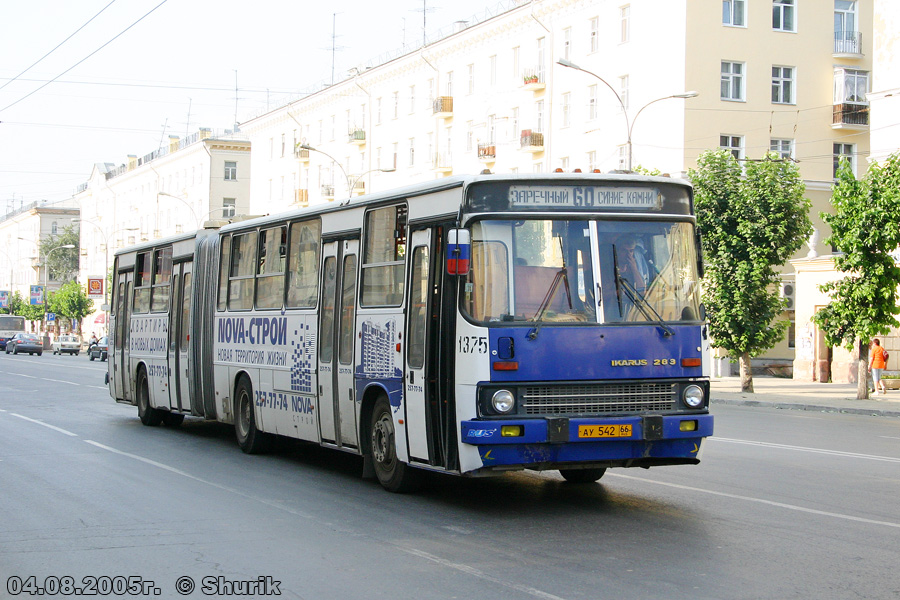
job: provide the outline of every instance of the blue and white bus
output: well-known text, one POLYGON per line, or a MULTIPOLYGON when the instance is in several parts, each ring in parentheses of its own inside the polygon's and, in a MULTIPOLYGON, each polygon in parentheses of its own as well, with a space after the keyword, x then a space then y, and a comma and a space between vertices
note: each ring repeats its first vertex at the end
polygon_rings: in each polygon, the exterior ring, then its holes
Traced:
POLYGON ((704 438, 712 434, 713 418, 709 413, 709 343, 700 296, 701 261, 690 185, 682 180, 626 174, 568 174, 453 177, 383 193, 247 220, 145 244, 116 253, 108 383, 113 399, 137 406, 142 423, 178 425, 186 415, 233 424, 240 447, 249 454, 265 450, 276 435, 295 438, 363 456, 364 474, 374 474, 388 491, 405 491, 415 487, 423 470, 470 476, 526 469, 557 470, 570 482, 596 482, 609 467, 644 467, 698 463, 704 438))

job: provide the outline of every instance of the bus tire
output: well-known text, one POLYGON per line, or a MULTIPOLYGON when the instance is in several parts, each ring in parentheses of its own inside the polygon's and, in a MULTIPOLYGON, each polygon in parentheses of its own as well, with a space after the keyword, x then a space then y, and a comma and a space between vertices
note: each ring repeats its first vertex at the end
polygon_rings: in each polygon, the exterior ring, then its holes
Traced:
POLYGON ((421 480, 421 472, 399 460, 396 453, 394 428, 391 408, 386 396, 382 395, 376 400, 372 414, 369 431, 370 435, 370 447, 373 468, 380 484, 388 491, 398 493, 405 493, 413 491, 419 487, 421 480))
POLYGON ((137 393, 137 397, 138 415, 143 425, 148 426, 158 426, 163 420, 163 411, 150 406, 149 393, 149 384, 145 369, 141 367, 138 372, 137 393))
POLYGON ((236 385, 234 397, 234 424, 237 441, 242 451, 248 454, 256 454, 265 452, 269 447, 271 440, 271 436, 259 430, 256 425, 252 386, 247 377, 241 377, 236 385))
POLYGON ((178 427, 183 423, 185 415, 184 414, 176 413, 165 411, 163 415, 163 423, 168 427, 178 427))
POLYGON ((592 468, 588 469, 560 469, 559 471, 562 476, 568 483, 581 484, 593 483, 602 478, 606 471, 606 468, 592 468))

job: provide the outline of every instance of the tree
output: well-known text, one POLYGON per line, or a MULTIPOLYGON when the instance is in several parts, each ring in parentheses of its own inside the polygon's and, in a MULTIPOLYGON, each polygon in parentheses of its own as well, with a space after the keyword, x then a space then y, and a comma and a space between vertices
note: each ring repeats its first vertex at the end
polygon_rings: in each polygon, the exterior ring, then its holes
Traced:
POLYGON ((47 263, 49 269, 48 274, 50 280, 57 281, 71 281, 77 277, 78 269, 78 255, 80 244, 79 231, 73 224, 62 229, 60 234, 43 239, 40 244, 39 255, 42 263, 47 263), (50 253, 57 248, 65 245, 74 245, 72 249, 65 249, 50 253))
POLYGON ((809 217, 810 201, 804 198, 805 188, 796 165, 770 152, 760 161, 748 161, 743 168, 728 150, 714 150, 701 153, 697 169, 688 173, 694 185, 696 210, 706 268, 703 298, 710 324, 710 333, 716 345, 726 350, 730 357, 739 359, 742 391, 753 392, 751 357, 771 348, 784 336, 789 322, 775 319, 783 313, 785 306, 777 291, 780 268, 801 246, 813 230, 809 217))
POLYGON ((68 318, 78 323, 78 333, 81 334, 81 320, 93 311, 93 301, 87 297, 86 290, 76 281, 70 281, 62 286, 59 290, 51 295, 49 301, 50 310, 61 316, 68 318))
POLYGON ((829 346, 843 346, 852 351, 855 343, 858 349, 858 399, 868 398, 867 371, 869 342, 874 336, 887 334, 891 327, 898 327, 897 285, 900 280, 900 268, 889 253, 900 246, 900 154, 894 154, 882 164, 871 165, 863 179, 856 180, 848 161, 842 158, 832 196, 834 214, 821 215, 833 232, 826 241, 838 250, 834 260, 836 269, 846 274, 842 279, 820 286, 820 290, 830 295, 832 301, 813 316, 813 321, 822 330, 829 346))

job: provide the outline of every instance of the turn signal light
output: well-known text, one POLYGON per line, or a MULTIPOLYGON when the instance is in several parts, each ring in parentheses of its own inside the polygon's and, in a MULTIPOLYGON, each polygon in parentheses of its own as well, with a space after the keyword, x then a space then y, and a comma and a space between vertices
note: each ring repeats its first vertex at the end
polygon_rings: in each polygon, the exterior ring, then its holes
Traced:
POLYGON ((523 426, 519 425, 505 425, 501 427, 501 437, 521 437, 523 434, 523 426))
POLYGON ((698 422, 695 420, 684 420, 679 423, 679 428, 681 432, 686 432, 697 431, 698 426, 698 422))
POLYGON ((702 358, 682 358, 681 363, 681 367, 698 367, 702 366, 702 358))

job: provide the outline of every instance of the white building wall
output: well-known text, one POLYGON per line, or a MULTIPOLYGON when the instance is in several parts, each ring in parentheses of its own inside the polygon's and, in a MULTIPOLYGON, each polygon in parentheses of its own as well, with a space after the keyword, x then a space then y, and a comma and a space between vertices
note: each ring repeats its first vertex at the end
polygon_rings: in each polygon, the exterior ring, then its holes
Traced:
POLYGON ((872 92, 870 96, 871 110, 871 161, 880 162, 900 149, 900 35, 900 4, 895 0, 875 0, 874 47, 872 92))

